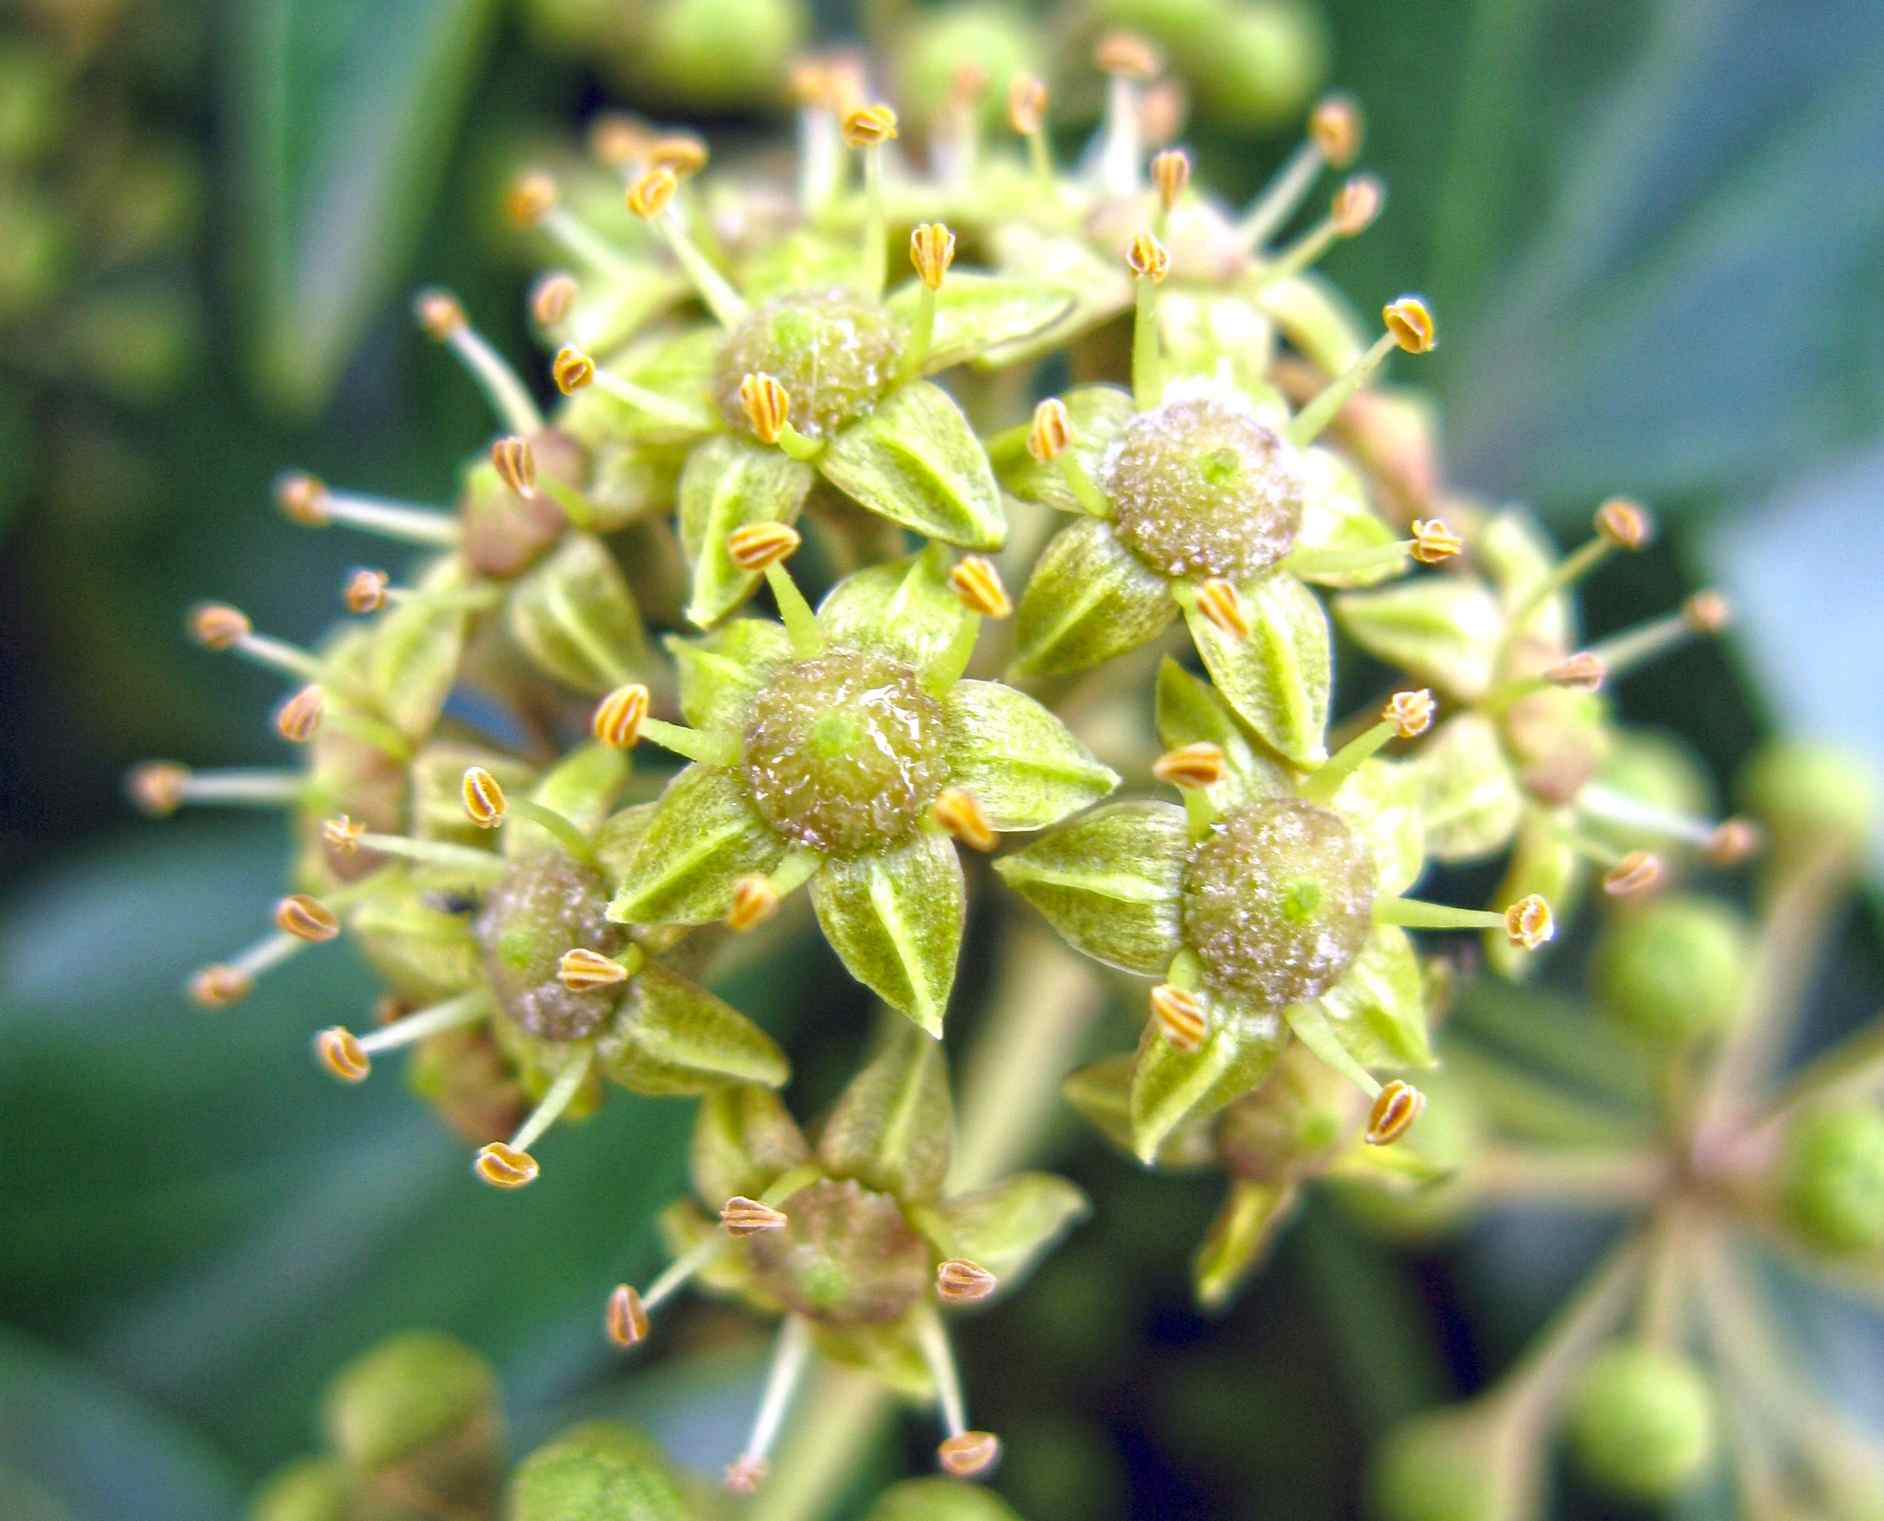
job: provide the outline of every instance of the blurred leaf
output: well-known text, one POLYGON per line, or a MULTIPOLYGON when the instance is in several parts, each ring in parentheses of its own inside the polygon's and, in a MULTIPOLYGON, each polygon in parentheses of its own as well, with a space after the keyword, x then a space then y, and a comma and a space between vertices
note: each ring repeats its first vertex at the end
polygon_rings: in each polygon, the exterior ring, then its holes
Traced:
POLYGON ((496 0, 253 0, 233 13, 241 22, 234 108, 246 157, 241 176, 244 241, 240 256, 251 325, 248 340, 257 381, 280 407, 305 414, 319 407, 345 364, 364 323, 403 272, 446 171, 456 128, 496 13, 496 0))

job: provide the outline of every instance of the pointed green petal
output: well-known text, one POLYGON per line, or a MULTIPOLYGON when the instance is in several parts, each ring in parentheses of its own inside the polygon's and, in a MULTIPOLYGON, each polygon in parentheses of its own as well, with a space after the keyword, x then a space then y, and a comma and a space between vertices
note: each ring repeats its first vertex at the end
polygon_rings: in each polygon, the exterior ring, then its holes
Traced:
MULTIPOLYGON (((337 669, 374 696, 385 719, 407 737, 417 740, 431 733, 457 675, 470 614, 421 603, 407 603, 379 616, 368 629, 352 631, 355 637, 335 646, 328 656, 337 669)), ((430 569, 418 583, 418 590, 437 594, 459 590, 472 583, 460 560, 449 556, 430 569)))
POLYGON ((956 847, 948 836, 924 830, 906 845, 882 853, 826 862, 811 882, 812 899, 822 931, 852 975, 931 1035, 939 1038, 954 977, 965 919, 965 885, 956 847))
POLYGON ((818 623, 831 642, 881 649, 925 674, 955 652, 973 615, 951 590, 948 579, 951 558, 940 546, 931 545, 924 551, 854 573, 835 585, 816 610, 818 623))
POLYGON ((1017 613, 1015 670, 1028 675, 1071 674, 1146 644, 1169 626, 1178 613, 1165 583, 1118 542, 1109 523, 1084 516, 1056 532, 1035 564, 1017 613))
POLYGON ((1419 879, 1425 865, 1425 829, 1421 806, 1423 786, 1411 763, 1375 758, 1363 763, 1341 784, 1330 804, 1366 846, 1376 865, 1375 893, 1385 896, 1403 893, 1419 879))
POLYGON ((1185 810, 1171 804, 1146 799, 1105 805, 994 863, 1006 883, 1033 904, 1071 945, 1106 964, 1145 975, 1159 975, 1180 949, 1179 904, 1182 875, 1190 844, 1185 810))
MULTIPOLYGON (((1093 481, 1104 482, 1106 456, 1133 416, 1134 408, 1130 393, 1112 386, 1085 386, 1067 391, 1061 399, 1067 410, 1071 439, 1070 452, 1093 481)), ((1071 514, 1085 515, 1085 509, 1074 495, 1058 462, 1039 463, 1022 447, 1018 447, 997 462, 1002 486, 1014 496, 1071 514)))
POLYGON ((812 1322, 813 1342, 819 1356, 830 1362, 863 1371, 885 1387, 911 1401, 932 1400, 935 1396, 933 1379, 911 1325, 909 1315, 890 1323, 829 1324, 812 1322))
POLYGON ((897 387, 870 415, 837 433, 816 463, 826 479, 871 511, 931 538, 975 549, 999 549, 1006 539, 1006 521, 987 455, 963 413, 946 392, 924 380, 897 387))
POLYGON ((567 534, 557 549, 515 584, 507 603, 507 622, 512 637, 548 675, 580 691, 597 695, 625 682, 646 665, 647 653, 641 616, 618 566, 600 541, 586 534, 567 534))
MULTIPOLYGON (((587 837, 599 830, 629 777, 632 762, 627 754, 598 743, 590 743, 576 748, 555 765, 528 794, 530 800, 558 812, 587 837)), ((561 849, 553 837, 533 822, 519 818, 503 831, 503 847, 506 857, 516 859, 548 849, 561 849)))
POLYGON ((619 1011, 596 1042, 597 1056, 605 1076, 634 1092, 653 1095, 698 1095, 729 1083, 783 1084, 789 1077, 789 1063, 774 1041, 743 1014, 695 983, 650 962, 633 977, 619 1011))
POLYGON ((682 545, 692 570, 691 593, 685 616, 699 627, 710 627, 744 602, 763 578, 757 573, 742 570, 733 563, 725 541, 736 528, 757 523, 795 521, 816 477, 810 466, 746 438, 723 435, 705 441, 690 453, 679 483, 679 523, 682 545))
POLYGON ((558 411, 558 426, 594 442, 619 441, 680 440, 720 430, 724 426, 713 400, 713 388, 725 334, 716 324, 705 324, 676 333, 659 333, 636 341, 627 349, 608 356, 608 368, 623 379, 686 409, 693 417, 685 427, 665 417, 655 417, 593 385, 575 394, 558 411))
MULTIPOLYGON (((1301 452, 1305 488, 1302 521, 1293 547, 1298 550, 1352 552, 1382 549, 1402 537, 1370 508, 1360 477, 1346 461, 1326 449, 1312 448, 1301 452)), ((1407 566, 1404 557, 1398 565, 1388 562, 1371 570, 1304 574, 1303 578, 1321 586, 1351 588, 1371 585, 1401 574, 1407 566)))
POLYGON ((1492 721, 1476 713, 1464 713, 1447 721, 1425 739, 1410 765, 1418 787, 1427 848, 1436 859, 1448 862, 1482 857, 1503 848, 1515 832, 1524 807, 1515 776, 1492 721))
POLYGON ((942 1256, 969 1259, 995 1275, 1004 1290, 1017 1281, 1069 1226, 1089 1212, 1084 1194, 1068 1181, 1044 1172, 1021 1173, 985 1188, 947 1200, 919 1213, 918 1223, 942 1256))
POLYGON ((1343 594, 1333 601, 1333 614, 1343 631, 1371 654, 1407 672, 1416 682, 1429 684, 1467 700, 1483 696, 1491 684, 1495 657, 1504 632, 1504 616, 1493 593, 1481 583, 1454 576, 1428 575, 1376 591, 1343 594))
POLYGON ((1376 926, 1343 977, 1323 994, 1319 1002, 1330 1026, 1351 1057, 1362 1067, 1423 1068, 1434 1064, 1427 1032, 1423 977, 1410 939, 1404 931, 1391 926, 1376 926))
POLYGON ((1233 1180, 1224 1201, 1192 1263, 1193 1288, 1200 1308, 1214 1312, 1225 1307, 1265 1256, 1278 1231, 1292 1213, 1299 1192, 1295 1184, 1233 1180))
POLYGON ((1289 572, 1276 569, 1239 588, 1250 627, 1248 638, 1227 636, 1192 606, 1185 611, 1192 638, 1221 696, 1264 742, 1298 767, 1313 766, 1326 757, 1324 741, 1331 682, 1331 641, 1326 615, 1315 595, 1289 572))
MULTIPOLYGON (((1069 1103, 1111 1143, 1129 1156, 1134 1153, 1131 1118, 1131 1088, 1137 1058, 1135 1052, 1122 1052, 1069 1075, 1061 1091, 1069 1103)), ((1166 1137, 1154 1162, 1163 1170, 1193 1169, 1214 1166, 1218 1160, 1212 1123, 1207 1119, 1181 1125, 1166 1137)))
POLYGON ((940 1195, 952 1152, 953 1115, 941 1046, 907 1025, 896 1026, 872 1061, 850 1082, 826 1122, 818 1147, 819 1162, 835 1177, 850 1178, 908 1202, 928 1202, 940 1195))
MULTIPOLYGON (((1560 556, 1542 528, 1524 512, 1508 511, 1493 517, 1472 537, 1471 553, 1497 588, 1501 606, 1513 612, 1529 599, 1535 587, 1553 572, 1560 556)), ((1526 632, 1566 649, 1573 647, 1574 605, 1570 593, 1557 592, 1526 617, 1526 632)))
POLYGON ((1122 257, 1101 255, 1083 233, 1046 232, 1022 218, 1012 218, 997 226, 989 235, 999 265, 1072 291, 1076 299, 1074 310, 1052 327, 1004 355, 1004 361, 1010 363, 1063 351, 1072 340, 1131 306, 1134 286, 1122 257))
POLYGON ((1275 352, 1275 328, 1271 321, 1241 296, 1203 289, 1175 290, 1168 288, 1159 294, 1157 322, 1167 375, 1208 378, 1237 389, 1258 406, 1259 419, 1278 432, 1288 423, 1288 409, 1269 378, 1275 352))
POLYGON ((700 1104, 691 1146, 691 1172, 696 1195, 713 1209, 737 1194, 756 1199, 780 1176, 810 1159, 810 1146, 782 1100, 767 1087, 740 1084, 708 1094, 700 1104))
POLYGON ((509 1521, 694 1521, 699 1512, 686 1497, 656 1442, 633 1429, 613 1422, 592 1421, 566 1431, 525 1458, 511 1477, 504 1512, 509 1521))
MULTIPOLYGON (((1008 358, 1072 312, 1075 302, 1070 291, 1032 279, 951 270, 935 297, 934 331, 924 370, 931 373, 975 358, 989 368, 1009 362, 1008 358)), ((920 299, 921 284, 911 281, 892 295, 887 304, 906 330, 913 323, 920 299)))
POLYGON ((680 707, 688 724, 711 733, 738 733, 743 727, 752 698, 765 685, 775 670, 792 659, 789 637, 782 626, 768 619, 736 619, 707 635, 694 637, 668 636, 663 642, 678 666, 680 707))
POLYGON ((753 809, 742 779, 720 768, 692 765, 679 773, 662 794, 656 813, 633 856, 607 915, 613 920, 634 924, 705 924, 725 917, 736 881, 744 875, 768 873, 783 855, 786 846, 753 809))
POLYGON ((624 878, 642 839, 659 809, 658 802, 648 802, 621 809, 604 820, 593 836, 594 852, 612 893, 624 878))
POLYGON ((1291 795, 1295 787, 1291 773, 1265 750, 1259 749, 1221 695, 1208 683, 1184 670, 1177 662, 1167 657, 1161 664, 1156 690, 1156 723, 1161 745, 1168 751, 1204 741, 1217 745, 1224 753, 1228 768, 1222 781, 1204 790, 1220 813, 1264 799, 1291 795))
POLYGON ((1029 696, 999 683, 965 680, 956 684, 944 698, 950 783, 972 792, 998 832, 1041 829, 1103 798, 1118 785, 1119 777, 1094 757, 1051 712, 1029 696))
POLYGON ((1207 1118, 1262 1083, 1283 1047, 1287 1033, 1279 1016, 1271 1012, 1257 1014, 1240 1011, 1214 995, 1203 995, 1210 1014, 1210 1033, 1196 1052, 1181 1051, 1160 1035, 1156 1022, 1149 1020, 1138 1050, 1131 1093, 1132 1149, 1142 1162, 1153 1163, 1168 1140, 1181 1126, 1207 1118))
POLYGON ((1319 1000, 1290 1005, 1284 1012, 1289 1029, 1311 1053, 1331 1068, 1365 1091, 1369 1091, 1372 1080, 1365 1068, 1349 1054, 1347 1046, 1319 1000))

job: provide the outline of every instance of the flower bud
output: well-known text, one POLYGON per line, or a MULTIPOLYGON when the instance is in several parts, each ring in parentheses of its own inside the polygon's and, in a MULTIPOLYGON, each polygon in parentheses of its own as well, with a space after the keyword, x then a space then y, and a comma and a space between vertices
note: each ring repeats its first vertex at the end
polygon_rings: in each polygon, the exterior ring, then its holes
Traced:
POLYGON ((1813 1247, 1831 1254, 1872 1253, 1884 1246, 1884 1112, 1870 1105, 1828 1107, 1806 1113, 1791 1125, 1781 1165, 1780 1188, 1785 1213, 1794 1230, 1813 1247))
POLYGON ((291 1463, 273 1474, 257 1493, 248 1510, 249 1521, 351 1521, 355 1514, 356 1482, 344 1464, 332 1458, 308 1458, 291 1463))
POLYGON ((1603 1351, 1586 1367, 1569 1397, 1567 1431, 1573 1456, 1590 1480, 1612 1494, 1642 1502, 1666 1502, 1699 1480, 1713 1462, 1716 1445, 1716 1414, 1712 1394, 1700 1370, 1678 1354, 1639 1344, 1616 1344, 1603 1351))
POLYGON ((1827 852, 1854 853, 1875 832, 1879 811, 1879 786, 1876 774, 1858 754, 1812 741, 1787 740, 1771 744, 1755 757, 1740 781, 1749 808, 1764 825, 1776 859, 1796 862, 1827 852))

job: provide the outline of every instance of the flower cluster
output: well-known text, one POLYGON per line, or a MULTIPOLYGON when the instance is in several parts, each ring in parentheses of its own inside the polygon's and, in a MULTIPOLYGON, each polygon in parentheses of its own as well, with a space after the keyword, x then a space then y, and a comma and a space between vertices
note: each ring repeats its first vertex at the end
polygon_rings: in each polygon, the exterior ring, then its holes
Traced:
POLYGON ((319 1031, 318 1062, 345 1083, 407 1046, 413 1086, 477 1146, 476 1176, 515 1189, 544 1172, 532 1148, 616 1087, 699 1100, 692 1204, 663 1219, 676 1261, 644 1290, 618 1286, 604 1316, 616 1344, 645 1341, 652 1311, 690 1277, 784 1323, 760 1414, 727 1485, 756 1487, 808 1353, 855 1364, 943 1411, 942 1467, 960 1477, 990 1468, 999 1439, 971 1428, 939 1311, 1007 1288, 1087 1204, 1047 1174, 951 1189, 952 1104, 943 1045, 973 897, 1043 919, 1096 965, 1152 981, 1137 1049, 1072 1075, 1071 1102, 1146 1164, 1219 1163, 1234 1184, 1198 1269, 1200 1297, 1223 1302, 1305 1183, 1324 1176, 1393 1191, 1451 1176, 1451 1160, 1421 1145, 1439 987, 1456 960, 1423 955, 1411 931, 1480 931, 1502 972, 1549 941, 1594 860, 1610 898, 1644 897, 1699 856, 1730 863, 1752 848, 1748 826, 1699 822, 1644 778, 1598 689, 1647 655, 1726 621, 1717 596, 1589 649, 1578 644, 1570 592, 1579 576, 1651 535, 1642 508, 1605 502, 1592 541, 1559 562, 1530 522, 1441 492, 1426 442, 1372 381, 1390 357, 1430 352, 1438 330, 1424 301, 1400 295, 1362 325, 1310 266, 1381 213, 1378 181, 1349 177, 1306 231, 1276 243, 1324 170, 1352 165, 1365 135, 1353 101, 1324 99, 1273 185, 1239 211, 1196 189, 1183 151, 1148 152, 1157 51, 1123 34, 1098 45, 1108 114, 1076 172, 1055 166, 1042 81, 1021 74, 995 92, 1020 151, 982 140, 981 77, 916 157, 848 57, 802 64, 797 182, 711 172, 702 142, 605 117, 583 175, 523 174, 508 199, 517 224, 566 258, 529 296, 559 401, 551 413, 446 292, 422 294, 417 317, 487 391, 503 430, 464 471, 453 509, 416 506, 285 475, 277 500, 295 522, 373 532, 423 552, 407 577, 363 567, 342 590, 354 621, 312 650, 258 632, 231 606, 197 608, 195 638, 278 670, 292 683, 274 727, 308 756, 299 770, 213 774, 155 762, 131 781, 151 813, 198 801, 285 805, 300 826, 296 881, 262 940, 192 981, 204 1006, 237 1004, 271 965, 344 933, 387 984, 375 1029, 319 1031), (775 1092, 791 1076, 784 1051, 709 986, 742 958, 796 954, 802 885, 821 941, 894 1014, 812 1145, 775 1092), (1507 883, 1487 909, 1412 896, 1430 861, 1505 860, 1507 883), (1334 714, 1337 631, 1405 678, 1346 719, 1334 714))

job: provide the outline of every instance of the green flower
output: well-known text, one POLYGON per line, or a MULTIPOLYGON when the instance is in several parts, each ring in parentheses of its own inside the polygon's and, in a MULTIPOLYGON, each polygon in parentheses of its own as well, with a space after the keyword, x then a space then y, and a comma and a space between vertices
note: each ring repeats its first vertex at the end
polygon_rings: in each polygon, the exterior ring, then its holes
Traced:
POLYGON ((668 641, 680 667, 680 706, 692 729, 647 720, 639 732, 695 760, 666 789, 609 908, 609 918, 628 925, 750 923, 806 881, 824 934, 855 977, 931 1034, 939 1036, 955 972, 965 912, 965 882, 951 834, 981 849, 992 848, 995 832, 1041 829, 1104 797, 1118 782, 1040 703, 999 683, 962 679, 980 620, 955 592, 946 557, 939 547, 855 574, 836 585, 813 615, 779 562, 797 536, 777 527, 740 540, 773 557, 767 570, 787 622, 742 619, 700 639, 668 641))
POLYGON ((968 1431, 953 1358, 936 1308, 982 1301, 1012 1286, 1087 1206, 1076 1187, 1048 1174, 1023 1173, 966 1193, 948 1194, 944 1186, 952 1151, 952 1108, 941 1049, 907 1026, 897 1026, 839 1099, 813 1147, 777 1096, 761 1088, 730 1088, 702 1102, 691 1155, 696 1204, 676 1203, 661 1219, 675 1262, 643 1294, 625 1283, 613 1292, 607 1318, 612 1337, 627 1347, 647 1338, 650 1313, 690 1278, 763 1314, 785 1317, 766 1403, 747 1449, 726 1473, 730 1487, 751 1489, 763 1476, 769 1442, 809 1352, 864 1369, 910 1398, 939 1400, 947 1435, 938 1450, 943 1467, 963 1477, 988 1467, 1000 1445, 991 1433, 968 1431))
POLYGON ((1501 927, 1530 945, 1549 937, 1549 909, 1539 900, 1493 916, 1400 898, 1422 872, 1424 839, 1406 764, 1374 758, 1385 742, 1421 733, 1431 720, 1431 701, 1423 692, 1397 695, 1381 721, 1306 776, 1273 757, 1216 691, 1167 660, 1158 681, 1158 729, 1167 750, 1159 772, 1184 786, 1185 806, 1140 799, 1103 806, 996 864, 1001 876, 1040 910, 1071 945, 1106 964, 1160 981, 1133 1071, 1129 1115, 1132 1148, 1149 1163, 1184 1122, 1204 1118, 1262 1083, 1293 1036, 1378 1101, 1372 1127, 1383 1129, 1383 1088, 1366 1069, 1430 1065, 1422 979, 1405 927, 1501 927))

